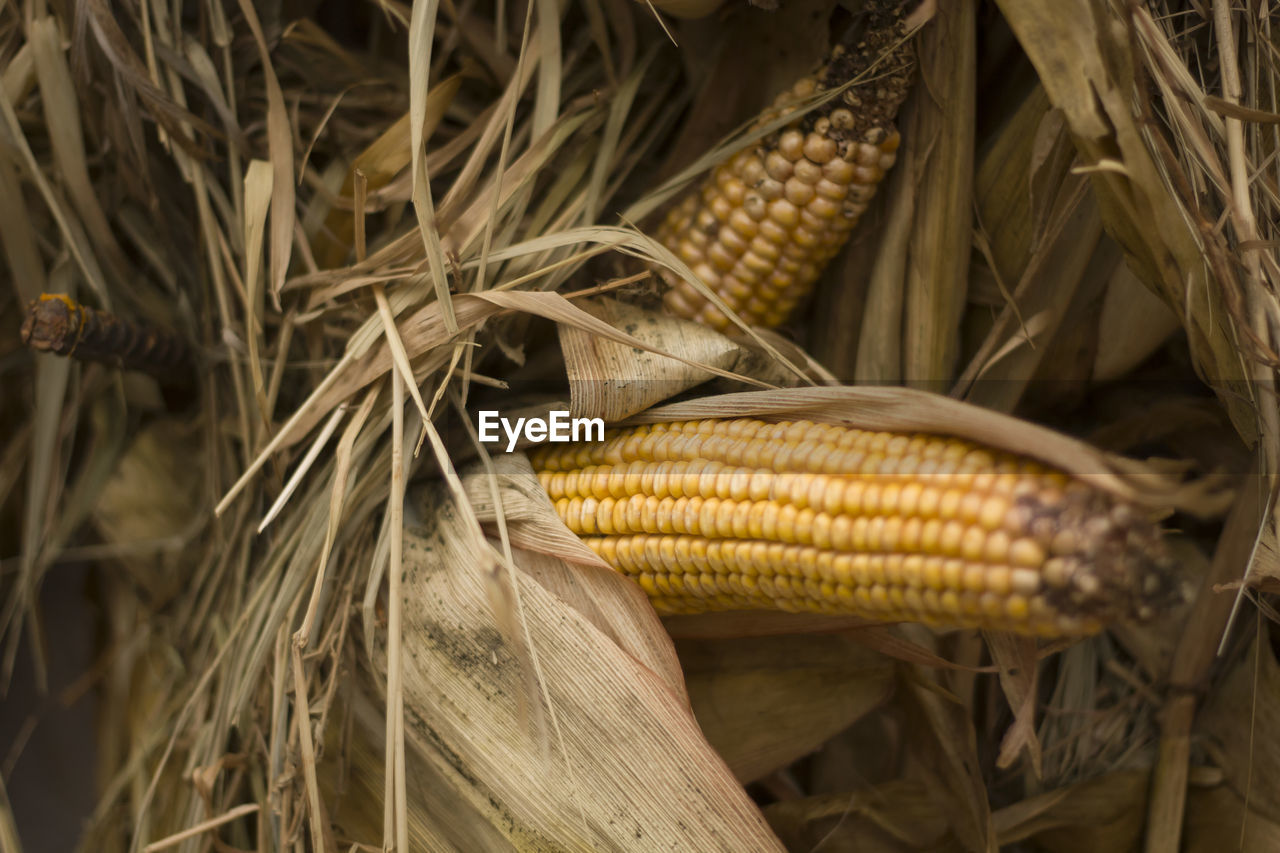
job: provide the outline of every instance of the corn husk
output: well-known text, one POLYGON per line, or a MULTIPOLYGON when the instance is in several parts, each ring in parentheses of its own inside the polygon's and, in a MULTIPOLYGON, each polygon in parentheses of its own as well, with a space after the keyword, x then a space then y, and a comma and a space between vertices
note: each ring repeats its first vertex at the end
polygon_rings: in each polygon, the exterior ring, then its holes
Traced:
POLYGON ((0 245, 7 271, 0 340, 0 686, 26 725, 6 755, 0 801, 0 847, 50 848, 29 798, 60 801, 85 850, 609 848, 971 850, 1273 849, 1280 824, 1266 734, 1274 698, 1271 617, 1280 563, 1275 531, 1277 210, 1273 21, 1222 1, 922 3, 912 14, 921 81, 903 115, 900 163, 806 314, 779 331, 722 337, 659 317, 650 268, 691 271, 647 236, 667 205, 745 143, 754 112, 807 69, 865 6, 806 0, 768 11, 739 1, 689 21, 640 3, 103 4, 0 10, 0 245), (525 463, 475 441, 477 410, 545 412, 551 399, 616 420, 754 415, 958 435, 1035 455, 1163 515, 1189 601, 1150 626, 1124 625, 1070 646, 839 618, 750 612, 658 620, 645 599, 559 526, 525 463), (53 290, 176 333, 188 341, 200 366, 189 386, 22 350, 17 330, 27 301, 53 290), (75 798, 43 777, 61 706, 95 701, 98 751, 73 774, 98 797, 91 815, 72 814, 75 798), (96 646, 79 661, 45 596, 68 562, 89 563, 96 646))

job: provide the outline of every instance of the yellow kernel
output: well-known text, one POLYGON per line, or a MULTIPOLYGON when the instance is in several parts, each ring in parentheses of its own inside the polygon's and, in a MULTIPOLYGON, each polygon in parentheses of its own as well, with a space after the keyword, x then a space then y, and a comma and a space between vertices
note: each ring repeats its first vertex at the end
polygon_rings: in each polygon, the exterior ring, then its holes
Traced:
POLYGON ((852 540, 853 520, 847 515, 840 514, 832 517, 830 532, 830 547, 837 550, 850 550, 853 544, 852 540))
POLYGON ((901 569, 902 582, 911 587, 919 587, 923 586, 924 566, 925 558, 918 554, 909 554, 902 558, 901 569))
POLYGON ((821 162, 824 178, 834 184, 847 187, 853 180, 856 166, 842 159, 834 158, 821 162))
POLYGON ((825 512, 832 515, 840 513, 842 508, 845 490, 845 483, 838 478, 830 477, 822 481, 823 487, 821 499, 814 504, 825 512))
POLYGON ((896 501, 898 512, 904 516, 913 516, 918 512, 920 499, 923 489, 920 483, 912 481, 902 484, 899 488, 896 501))
POLYGON ((789 161, 798 161, 803 156, 805 139, 804 134, 797 130, 787 130, 782 133, 778 141, 777 150, 789 161))
POLYGON ((823 179, 823 167, 801 156, 794 164, 794 178, 799 180, 810 186, 818 186, 823 179))
POLYGON ((986 544, 987 534, 982 528, 974 526, 965 529, 960 544, 960 554, 963 559, 977 562, 983 559, 986 544))
POLYGON ((987 590, 998 595, 1005 596, 1012 592, 1012 570, 1004 566, 988 567, 985 578, 985 584, 987 590))
POLYGON ((882 516, 875 516, 868 520, 866 540, 866 544, 867 550, 875 552, 885 550, 884 528, 885 518, 882 516))
POLYGON ((853 589, 853 594, 857 607, 864 613, 870 614, 874 612, 875 608, 872 602, 870 592, 868 588, 859 586, 853 589))
POLYGON ((927 556, 922 559, 921 571, 923 584, 928 588, 940 591, 946 587, 946 582, 943 571, 944 561, 940 556, 927 556))
MULTIPOLYGON (((732 252, 721 242, 715 242, 707 249, 705 256, 712 266, 723 272, 731 270, 737 261, 738 253, 732 252)), ((690 257, 684 257, 687 263, 694 264, 701 254, 690 257)))
POLYGON ((784 543, 793 543, 797 541, 796 537, 797 533, 796 527, 797 509, 791 505, 783 505, 779 511, 776 538, 784 543))
POLYGON ((884 586, 878 584, 869 589, 871 605, 875 610, 882 612, 890 610, 891 606, 887 590, 884 586))
POLYGON ((904 551, 902 532, 903 522, 900 516, 890 516, 883 519, 883 525, 881 535, 880 546, 883 550, 904 551))
POLYGON ((760 235, 767 240, 782 247, 786 250, 791 248, 790 241, 790 232, 778 222, 772 219, 764 219, 768 209, 762 202, 759 229, 760 235))
POLYGON ((964 525, 956 519, 944 523, 939 538, 939 547, 942 553, 949 556, 959 555, 965 529, 964 525))
POLYGON ((1009 561, 1009 552, 1011 540, 1008 534, 1003 530, 996 530, 987 534, 985 542, 984 553, 985 560, 992 563, 1004 563, 1009 561))
POLYGON ((902 488, 900 484, 896 482, 886 483, 881 491, 880 502, 880 509, 882 513, 889 514, 897 514, 901 512, 899 505, 902 488))
POLYGON ((833 579, 838 583, 853 586, 865 586, 866 582, 865 578, 867 571, 865 554, 858 555, 840 554, 834 558, 832 563, 833 579))
POLYGON ((945 588, 953 590, 963 589, 964 577, 966 567, 962 560, 955 559, 948 559, 943 561, 941 571, 945 588))
POLYGON ((1026 596, 1034 595, 1040 589, 1041 579, 1038 573, 1032 569, 1014 568, 1010 574, 1010 587, 1016 593, 1026 596))
POLYGON ((989 530, 996 530, 1002 526, 1008 506, 1008 500, 998 495, 991 495, 984 500, 978 514, 978 522, 985 528, 989 530))
POLYGON ((959 518, 967 524, 973 524, 977 522, 979 518, 983 504, 983 495, 976 491, 969 491, 964 494, 959 504, 958 513, 959 518))
POLYGON ((733 521, 738 505, 735 501, 725 499, 720 501, 715 514, 713 532, 705 535, 713 535, 721 537, 731 537, 733 533, 733 521))
POLYGON ((986 583, 985 579, 986 571, 986 566, 980 564, 975 565, 968 565, 963 570, 963 579, 962 581, 964 589, 976 592, 983 592, 986 588, 986 583))
POLYGON ((773 150, 766 155, 764 163, 765 169, 769 177, 777 181, 785 182, 791 177, 793 170, 793 161, 784 156, 779 150, 773 150))
POLYGON ((1046 555, 1043 548, 1033 540, 1025 538, 1015 541, 1009 548, 1009 562, 1016 567, 1022 567, 1033 568, 1041 566, 1045 561, 1046 555))
POLYGON ((815 190, 811 182, 806 182, 798 176, 794 176, 785 182, 784 192, 786 200, 797 207, 803 207, 811 202, 815 197, 815 190))
POLYGON ((921 550, 929 554, 942 554, 941 539, 943 525, 941 521, 935 518, 931 518, 924 522, 921 532, 920 541, 921 550))
POLYGON ((821 220, 831 220, 842 214, 842 203, 820 196, 816 196, 810 200, 805 209, 814 216, 821 220))
POLYGON ((883 558, 885 582, 891 586, 900 586, 905 583, 902 570, 903 558, 902 554, 889 554, 883 558))
POLYGON ((746 539, 749 535, 748 529, 749 523, 749 516, 754 505, 747 501, 735 502, 735 509, 732 518, 731 524, 733 536, 739 539, 746 539))
POLYGON ((807 158, 817 164, 827 164, 835 158, 837 153, 837 145, 834 140, 815 133, 809 133, 804 141, 803 152, 807 158))

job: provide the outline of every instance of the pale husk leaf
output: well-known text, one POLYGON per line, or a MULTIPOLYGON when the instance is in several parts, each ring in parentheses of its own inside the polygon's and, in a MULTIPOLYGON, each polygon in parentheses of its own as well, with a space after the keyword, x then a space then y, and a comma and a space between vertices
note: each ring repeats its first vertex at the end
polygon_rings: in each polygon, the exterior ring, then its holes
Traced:
POLYGON ((1007 452, 1029 455, 1116 495, 1156 507, 1178 507, 1192 511, 1218 507, 1219 501, 1211 500, 1204 483, 1178 484, 1175 479, 1148 465, 1106 453, 1060 433, 983 408, 914 389, 877 387, 831 387, 783 389, 722 395, 660 406, 630 420, 645 423, 715 418, 754 417, 776 420, 806 419, 870 430, 945 434, 981 443, 1007 452))
POLYGON ((598 336, 575 325, 563 324, 557 326, 571 394, 570 414, 575 417, 598 417, 617 422, 713 377, 695 365, 704 362, 727 370, 733 369, 740 348, 724 336, 699 323, 678 319, 613 300, 601 299, 577 303, 582 310, 650 345, 654 351, 641 350, 598 336), (682 356, 686 361, 678 362, 660 354, 668 352, 682 356))
POLYGON ((475 815, 489 822, 509 842, 528 849, 585 849, 595 846, 746 850, 781 849, 759 814, 727 768, 706 743, 685 703, 664 682, 566 603, 524 572, 517 573, 528 635, 541 663, 541 690, 559 720, 559 738, 548 744, 533 736, 518 710, 523 680, 489 610, 485 587, 494 556, 473 551, 452 502, 431 491, 411 502, 425 517, 409 520, 405 540, 404 689, 407 732, 429 744, 422 753, 428 767, 447 776, 475 815))

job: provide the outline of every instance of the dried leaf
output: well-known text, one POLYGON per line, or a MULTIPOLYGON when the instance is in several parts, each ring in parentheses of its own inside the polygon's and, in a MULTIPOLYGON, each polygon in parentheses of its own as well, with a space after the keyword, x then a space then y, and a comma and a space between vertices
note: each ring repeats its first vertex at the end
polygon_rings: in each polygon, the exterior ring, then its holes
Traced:
MULTIPOLYGON (((694 847, 703 850, 780 849, 755 807, 702 737, 686 705, 653 672, 619 648, 607 635, 527 574, 517 575, 528 633, 541 667, 542 685, 559 733, 552 743, 541 743, 521 723, 516 699, 525 685, 488 608, 485 586, 492 557, 473 551, 469 536, 459 535, 459 512, 437 492, 417 502, 427 517, 410 521, 405 540, 405 722, 428 774, 444 778, 466 808, 432 815, 454 849, 464 849, 475 821, 487 822, 508 845, 553 847, 610 846, 694 847)), ((633 603, 623 597, 615 605, 627 610, 633 603)))
POLYGON ((728 338, 703 325, 644 310, 612 299, 576 303, 583 311, 653 347, 652 352, 604 339, 578 326, 562 324, 558 327, 571 396, 570 414, 575 417, 599 417, 613 423, 712 378, 712 374, 693 366, 701 362, 732 371, 741 349, 728 338), (679 362, 660 354, 670 352, 686 359, 679 362))
POLYGON ((894 680, 891 660, 859 646, 851 637, 802 635, 748 639, 710 640, 684 640, 677 645, 695 715, 704 734, 742 783, 753 781, 813 751, 832 736, 881 704, 891 692, 894 680))

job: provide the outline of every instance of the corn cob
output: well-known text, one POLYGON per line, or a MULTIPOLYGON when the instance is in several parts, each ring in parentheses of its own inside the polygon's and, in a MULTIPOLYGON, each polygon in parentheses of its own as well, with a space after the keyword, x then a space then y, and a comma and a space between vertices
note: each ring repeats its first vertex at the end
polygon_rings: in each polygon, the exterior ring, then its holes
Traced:
MULTIPOLYGON (((868 78, 717 167, 709 179, 670 211, 656 233, 659 241, 689 265, 694 274, 750 325, 780 326, 845 242, 896 157, 900 137, 892 122, 909 86, 913 65, 901 23, 901 4, 886 2, 880 4, 893 10, 873 9, 866 39, 853 46, 837 45, 824 66, 783 93, 756 121, 755 128, 770 123, 801 100, 865 74, 868 78)), ((724 330, 731 321, 691 285, 667 269, 654 270, 669 285, 663 304, 670 313, 724 330)))
POLYGON ((1121 618, 1150 619, 1170 596, 1171 578, 1158 528, 1123 501, 1034 461, 947 437, 870 432, 816 423, 732 419, 643 426, 614 432, 599 443, 542 446, 532 454, 533 466, 562 520, 601 558, 639 583, 661 614, 760 608, 852 614, 871 619, 993 629, 1043 636, 1088 635, 1121 618))

